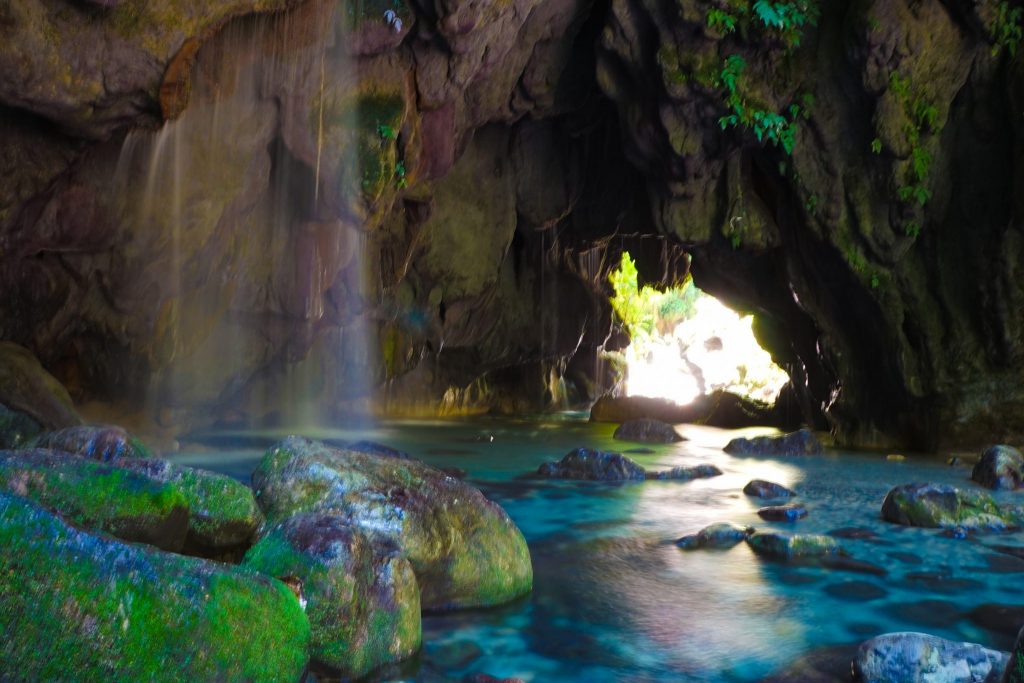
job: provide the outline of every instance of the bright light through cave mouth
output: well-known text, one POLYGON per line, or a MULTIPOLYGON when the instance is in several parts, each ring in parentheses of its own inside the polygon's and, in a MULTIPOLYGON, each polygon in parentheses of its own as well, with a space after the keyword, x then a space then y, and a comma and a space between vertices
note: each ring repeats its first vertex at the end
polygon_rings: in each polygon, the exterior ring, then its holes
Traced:
POLYGON ((620 354, 612 354, 625 368, 625 395, 661 398, 685 405, 702 395, 721 390, 773 404, 789 377, 759 345, 752 331, 753 315, 741 316, 695 286, 689 276, 682 285, 660 290, 648 286, 638 287, 636 266, 629 254, 624 252, 620 267, 609 276, 615 293, 610 303, 630 334, 631 344, 620 354))

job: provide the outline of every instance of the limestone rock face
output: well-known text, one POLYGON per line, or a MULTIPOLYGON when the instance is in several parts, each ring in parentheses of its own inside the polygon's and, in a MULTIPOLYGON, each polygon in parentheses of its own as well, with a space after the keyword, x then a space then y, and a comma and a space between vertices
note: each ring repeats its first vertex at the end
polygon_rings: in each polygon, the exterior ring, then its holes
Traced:
POLYGON ((292 436, 269 450, 252 477, 257 500, 272 525, 300 512, 332 514, 369 538, 372 543, 409 560, 417 576, 422 607, 434 610, 496 605, 524 595, 531 590, 533 574, 529 551, 521 532, 503 510, 471 486, 418 461, 327 447, 320 443, 292 436))
POLYGON ((1007 654, 985 648, 978 644, 953 642, 922 633, 887 633, 862 643, 858 650, 853 663, 854 677, 864 683, 882 683, 888 681, 942 681, 952 683, 997 683, 1007 663, 1007 654))
POLYGON ((406 658, 418 650, 421 642, 419 590, 414 572, 408 561, 383 552, 340 517, 301 512, 270 530, 245 556, 243 566, 273 577, 298 581, 311 627, 311 656, 315 663, 330 668, 345 677, 359 678, 379 666, 406 658))
POLYGON ((7 669, 29 680, 53 680, 73 677, 85 680, 162 680, 166 679, 275 681, 300 679, 307 665, 311 629, 296 597, 284 584, 262 574, 217 563, 180 556, 85 533, 21 498, 4 493, 0 495, 0 540, 6 551, 0 555, 0 609, 2 613, 0 655, 7 669))

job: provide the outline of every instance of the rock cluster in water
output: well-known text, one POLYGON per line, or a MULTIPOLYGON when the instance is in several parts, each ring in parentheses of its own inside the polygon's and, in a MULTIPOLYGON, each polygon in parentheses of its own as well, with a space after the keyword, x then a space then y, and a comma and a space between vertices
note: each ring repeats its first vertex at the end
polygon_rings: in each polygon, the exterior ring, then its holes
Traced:
POLYGON ((148 457, 146 447, 119 428, 76 426, 31 437, 48 448, 0 451, 0 600, 4 665, 29 680, 63 678, 70 670, 83 679, 158 679, 169 671, 187 680, 298 680, 308 665, 351 679, 414 654, 421 646, 420 610, 496 605, 522 595, 532 588, 532 563, 522 535, 501 508, 464 483, 385 447, 342 450, 293 436, 270 449, 254 476, 258 493, 232 478, 148 457))

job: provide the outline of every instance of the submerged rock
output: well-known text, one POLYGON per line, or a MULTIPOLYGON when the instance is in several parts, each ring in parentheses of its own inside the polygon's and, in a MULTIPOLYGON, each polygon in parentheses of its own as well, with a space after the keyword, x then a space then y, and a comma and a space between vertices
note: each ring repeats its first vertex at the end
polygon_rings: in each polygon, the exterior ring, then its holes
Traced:
POLYGON ((727 453, 735 455, 777 456, 816 455, 821 454, 823 450, 821 443, 810 429, 802 429, 788 434, 748 438, 736 438, 729 442, 724 449, 727 453))
POLYGON ((889 491, 882 504, 882 517, 888 521, 903 525, 933 528, 959 529, 964 531, 985 529, 1002 530, 1014 526, 1015 521, 1008 513, 1001 511, 991 497, 981 492, 961 490, 949 485, 924 483, 917 483, 898 486, 889 491))
POLYGON ((21 498, 0 493, 0 615, 1 657, 6 673, 16 673, 19 680, 168 680, 210 681, 219 680, 274 681, 299 680, 306 666, 310 627, 297 599, 285 585, 264 575, 218 563, 180 556, 83 532, 21 498))
POLYGON ((746 539, 751 548, 758 554, 777 559, 810 558, 817 558, 835 555, 841 553, 841 547, 837 541, 829 536, 819 535, 791 535, 768 532, 756 532, 746 539))
POLYGON ((792 497, 796 495, 793 491, 779 484, 763 480, 756 479, 749 482, 743 489, 743 493, 749 496, 765 499, 782 498, 792 497))
POLYGON ((1018 449, 1005 445, 994 445, 982 452, 980 459, 973 469, 971 479, 991 489, 1016 489, 1021 485, 1024 468, 1024 456, 1018 449))
POLYGON ((613 434, 614 439, 647 443, 672 443, 685 440, 674 428, 671 424, 657 420, 644 418, 632 420, 622 423, 613 434))
POLYGON ((80 425, 66 428, 41 435, 34 443, 34 447, 56 450, 81 455, 99 461, 105 462, 122 458, 144 458, 151 457, 151 452, 140 440, 132 436, 121 427, 105 425, 80 425))
POLYGON ((501 507, 485 498, 480 491, 417 460, 375 456, 362 452, 332 448, 308 439, 291 436, 269 450, 252 476, 258 502, 271 523, 278 523, 299 512, 320 512, 337 516, 366 535, 376 545, 392 549, 409 560, 418 578, 423 609, 449 609, 500 604, 530 592, 533 574, 529 551, 522 534, 501 507))
POLYGON ((544 463, 538 470, 539 475, 556 478, 606 481, 642 480, 647 477, 645 469, 635 462, 619 453, 607 452, 584 448, 578 448, 567 453, 560 461, 544 463))
POLYGON ((682 537, 675 542, 678 547, 688 550, 702 548, 731 548, 744 540, 756 531, 751 527, 743 527, 729 523, 717 523, 704 528, 695 534, 682 537))
POLYGON ((789 504, 780 506, 769 506, 758 509, 757 512, 758 516, 768 521, 793 522, 806 517, 808 513, 805 507, 800 504, 789 504))
POLYGON ((189 507, 185 496, 175 487, 124 469, 55 451, 38 449, 23 451, 0 451, 0 490, 27 498, 79 527, 104 532, 123 540, 151 544, 166 550, 179 551, 183 547, 188 529, 189 507))
POLYGON ((381 552, 363 535, 337 516, 317 514, 298 514, 272 529, 247 553, 242 565, 276 578, 298 579, 311 627, 311 657, 315 663, 329 668, 347 678, 358 678, 383 665, 407 658, 419 649, 421 641, 420 598, 415 573, 407 560, 381 552))
POLYGON ((950 641, 926 634, 911 632, 885 634, 864 642, 858 649, 853 662, 853 671, 856 679, 865 683, 880 683, 921 681, 949 683, 996 683, 1007 662, 1007 654, 985 648, 976 644, 950 641))
POLYGON ((704 464, 694 466, 681 466, 672 468, 668 470, 647 473, 646 477, 649 479, 662 480, 669 480, 688 481, 700 478, 709 478, 722 475, 724 473, 714 465, 704 464))

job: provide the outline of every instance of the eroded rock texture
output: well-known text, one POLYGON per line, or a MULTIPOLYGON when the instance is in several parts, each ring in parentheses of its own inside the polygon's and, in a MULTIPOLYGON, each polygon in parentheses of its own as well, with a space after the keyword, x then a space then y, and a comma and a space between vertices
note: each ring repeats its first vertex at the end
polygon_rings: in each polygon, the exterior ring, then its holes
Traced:
POLYGON ((794 31, 763 23, 750 2, 623 0, 527 0, 406 4, 405 0, 243 0, 158 4, 21 0, 0 11, 0 284, 0 338, 28 347, 78 400, 120 401, 167 426, 307 417, 313 405, 320 414, 515 411, 595 396, 608 386, 595 350, 614 346, 605 275, 623 248, 632 251, 646 280, 673 281, 685 274, 690 250, 697 285, 755 315, 760 339, 794 378, 793 400, 807 424, 834 429, 840 444, 931 446, 1017 440, 1024 432, 1020 263, 1019 118, 1024 80, 993 0, 966 5, 929 0, 821 2, 819 17, 794 31), (736 14, 733 32, 708 17, 723 9, 736 14))

